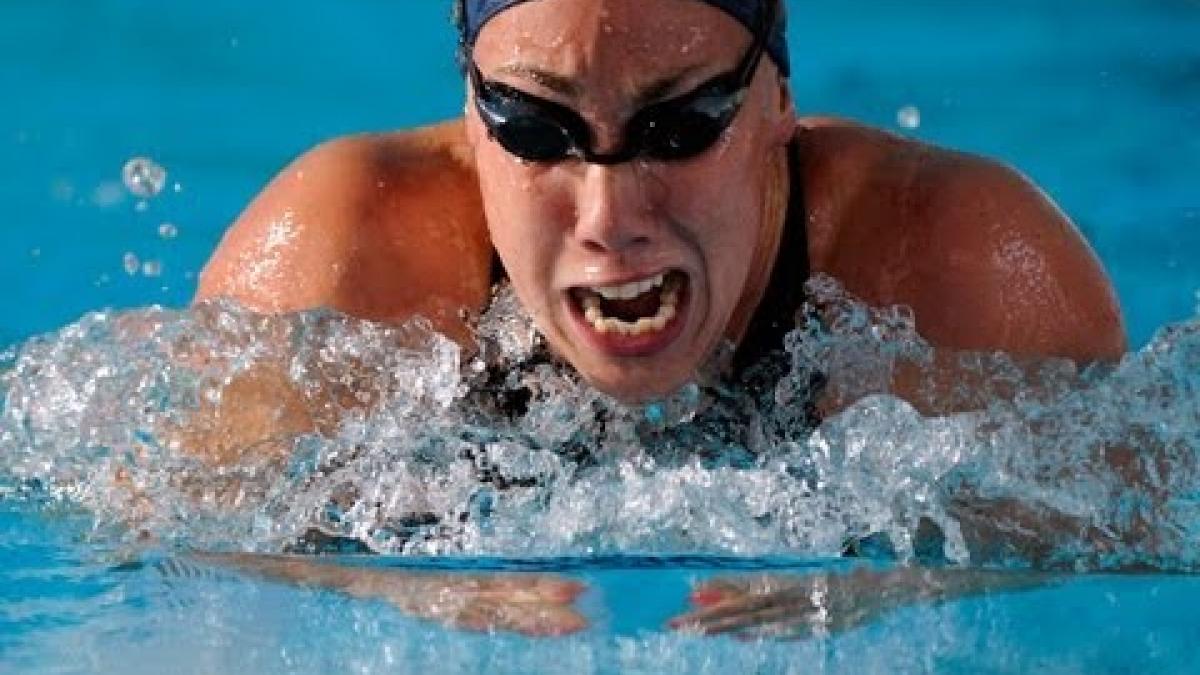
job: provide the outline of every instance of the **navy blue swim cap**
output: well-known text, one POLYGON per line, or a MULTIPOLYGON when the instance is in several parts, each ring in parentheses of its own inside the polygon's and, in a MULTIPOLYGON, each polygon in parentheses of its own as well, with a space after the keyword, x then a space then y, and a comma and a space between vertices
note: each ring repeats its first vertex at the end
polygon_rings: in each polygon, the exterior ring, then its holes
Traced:
MULTIPOLYGON (((763 6, 766 2, 779 2, 778 17, 765 50, 785 77, 790 74, 790 64, 786 40, 786 22, 784 0, 699 0, 725 11, 742 23, 753 33, 756 29, 761 13, 767 9, 763 6)), ((460 39, 464 50, 471 49, 484 25, 495 16, 505 10, 529 0, 458 0, 460 39)))

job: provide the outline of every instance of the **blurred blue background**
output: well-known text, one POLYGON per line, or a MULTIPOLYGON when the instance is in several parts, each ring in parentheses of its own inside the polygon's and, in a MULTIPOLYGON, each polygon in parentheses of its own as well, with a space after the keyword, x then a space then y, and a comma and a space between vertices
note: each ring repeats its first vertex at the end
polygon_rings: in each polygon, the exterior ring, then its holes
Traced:
MULTIPOLYGON (((0 202, 0 347, 64 325, 88 310, 151 304, 185 305, 194 291, 195 276, 230 221, 263 184, 292 157, 327 137, 351 132, 393 129, 440 120, 460 114, 462 89, 454 63, 448 0, 355 0, 286 2, 99 0, 6 0, 0 4, 0 202), (142 210, 121 185, 121 165, 141 154, 168 168, 167 189, 142 210), (159 236, 164 222, 177 226, 177 238, 159 236), (140 262, 135 275, 124 270, 128 253, 140 262)), ((820 2, 789 0, 796 100, 801 111, 843 115, 1013 163, 1040 183, 1081 226, 1107 265, 1121 293, 1135 346, 1144 342, 1157 326, 1194 315, 1200 270, 1200 3, 1195 0, 944 0, 820 2), (900 130, 897 112, 908 105, 920 109, 920 127, 900 130)))

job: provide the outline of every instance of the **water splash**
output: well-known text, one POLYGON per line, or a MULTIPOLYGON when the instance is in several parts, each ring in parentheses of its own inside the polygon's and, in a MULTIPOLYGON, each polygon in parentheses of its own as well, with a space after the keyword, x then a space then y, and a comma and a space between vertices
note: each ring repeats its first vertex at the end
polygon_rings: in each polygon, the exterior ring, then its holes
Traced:
POLYGON ((736 386, 708 372, 673 398, 648 407, 627 408, 589 387, 549 355, 512 293, 501 293, 478 327, 479 349, 469 354, 419 322, 391 328, 321 311, 268 318, 220 301, 182 312, 161 309, 91 314, 70 327, 27 343, 0 362, 0 482, 88 509, 100 537, 131 542, 152 538, 169 546, 254 551, 338 548, 404 554, 568 555, 620 551, 816 555, 863 554, 1041 566, 1194 568, 1197 560, 1200 485, 1195 462, 1200 437, 1200 320, 1167 327, 1145 348, 1116 365, 1079 370, 1067 360, 1027 364, 998 353, 955 355, 951 385, 940 375, 947 365, 916 333, 911 313, 902 308, 870 308, 824 278, 809 288, 815 309, 787 339, 787 352, 771 387, 736 386), (816 385, 844 408, 812 429, 804 405, 816 385), (894 395, 895 382, 904 382, 910 403, 894 395))

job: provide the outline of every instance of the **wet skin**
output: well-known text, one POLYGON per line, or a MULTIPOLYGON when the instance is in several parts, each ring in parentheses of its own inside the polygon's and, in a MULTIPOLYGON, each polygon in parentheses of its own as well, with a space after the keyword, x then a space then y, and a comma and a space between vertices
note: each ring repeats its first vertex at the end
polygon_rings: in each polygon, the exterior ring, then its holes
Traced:
MULTIPOLYGON (((1093 253, 1070 222, 1037 188, 1007 167, 839 120, 794 116, 787 87, 769 60, 763 60, 743 108, 721 141, 699 157, 680 162, 637 161, 610 167, 573 160, 547 164, 520 162, 489 138, 469 100, 465 119, 419 130, 337 139, 314 149, 283 171, 235 222, 202 275, 197 299, 227 295, 261 311, 289 311, 324 305, 367 318, 396 322, 421 313, 446 332, 466 338, 460 310, 479 311, 487 300, 492 256, 498 253, 518 295, 555 351, 597 387, 628 401, 662 394, 683 384, 723 338, 737 339, 755 309, 775 260, 793 261, 799 252, 777 250, 789 190, 800 190, 807 210, 807 246, 814 272, 832 275, 868 304, 912 306, 922 334, 937 347, 1092 360, 1117 358, 1126 348, 1122 320, 1111 286, 1093 253), (667 346, 648 356, 614 356, 590 342, 571 311, 570 288, 624 282, 671 269, 688 277, 682 331, 667 346), (785 181, 785 151, 794 141, 802 161, 797 175, 785 181)), ((527 2, 498 16, 482 31, 474 56, 485 76, 574 108, 589 123, 599 152, 617 147, 623 122, 646 101, 669 98, 736 64, 751 40, 743 26, 707 4, 664 0, 603 0, 593 3, 527 2)))
MULTIPOLYGON (((748 316, 734 316, 739 305, 756 305, 776 250, 786 194, 786 148, 794 133, 795 117, 787 90, 773 65, 763 61, 739 115, 721 140, 701 156, 678 162, 643 160, 608 167, 574 160, 544 164, 521 162, 490 140, 472 105, 464 126, 480 183, 490 235, 523 306, 530 311, 551 348, 596 386, 622 398, 637 399, 664 394, 684 383, 725 337, 737 339, 748 316), (673 270, 687 278, 677 336, 662 348, 643 355, 614 354, 590 339, 592 331, 572 313, 571 288, 620 284, 673 270)), ((624 122, 643 104, 680 95, 735 66, 752 43, 749 33, 719 10, 699 2, 626 2, 528 3, 501 14, 483 30, 473 55, 484 76, 563 104, 580 113, 593 131, 596 152, 613 152, 621 146, 624 122)))
MULTIPOLYGON (((225 295, 262 312, 285 312, 325 306, 368 319, 397 323, 419 314, 469 346, 469 318, 488 302, 492 257, 498 253, 518 295, 555 351, 598 388, 635 402, 670 391, 687 381, 722 339, 737 340, 758 304, 773 264, 791 264, 801 252, 777 249, 789 190, 800 190, 807 213, 807 250, 813 272, 831 275, 871 305, 905 304, 913 308, 921 334, 942 351, 997 350, 1030 357, 1061 356, 1083 362, 1119 358, 1127 346, 1120 311, 1106 274, 1079 232, 1049 198, 1012 169, 986 159, 934 147, 840 119, 795 116, 786 80, 764 59, 745 104, 726 135, 709 152, 682 163, 640 161, 609 167, 570 161, 545 165, 518 161, 490 139, 468 99, 465 118, 421 129, 335 139, 313 149, 282 171, 233 224, 202 274, 197 301, 225 295), (687 276, 677 333, 649 354, 615 354, 591 338, 570 301, 571 288, 633 281, 669 269, 687 276), (791 142, 800 154, 799 172, 787 180, 785 152, 791 142)), ((572 107, 589 123, 599 152, 616 148, 624 121, 644 103, 678 94, 736 63, 751 40, 743 26, 709 5, 673 0, 598 0, 588 3, 526 2, 492 20, 481 34, 474 56, 485 76, 572 107)), ((252 390, 238 408, 254 409, 252 390)), ((906 394, 901 373, 895 391, 906 394)))

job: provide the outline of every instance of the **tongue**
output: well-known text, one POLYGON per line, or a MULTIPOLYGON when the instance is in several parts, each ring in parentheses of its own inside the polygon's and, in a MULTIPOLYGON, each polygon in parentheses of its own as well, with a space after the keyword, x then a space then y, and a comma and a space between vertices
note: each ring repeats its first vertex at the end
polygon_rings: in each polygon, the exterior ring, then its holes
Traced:
POLYGON ((660 292, 657 288, 632 299, 614 300, 602 299, 600 307, 605 316, 617 318, 627 322, 632 322, 645 317, 652 317, 657 313, 660 303, 660 292))

